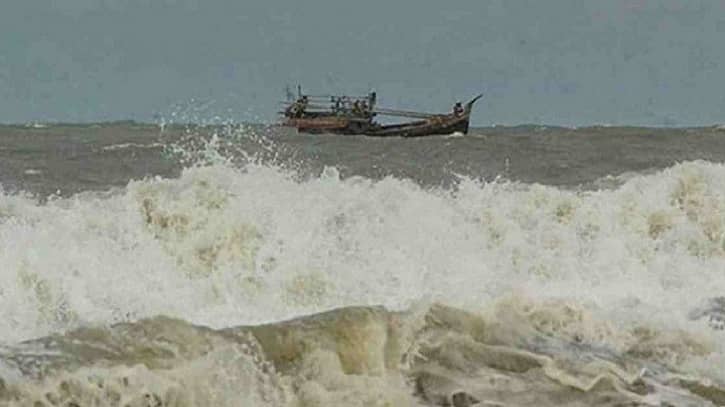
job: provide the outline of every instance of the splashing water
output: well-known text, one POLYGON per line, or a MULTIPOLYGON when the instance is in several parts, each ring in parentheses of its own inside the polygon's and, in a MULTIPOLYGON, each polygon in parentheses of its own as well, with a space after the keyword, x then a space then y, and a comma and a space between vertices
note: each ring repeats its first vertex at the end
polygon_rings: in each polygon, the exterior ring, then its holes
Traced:
MULTIPOLYGON (((536 343, 535 338, 556 338, 569 346, 580 345, 646 360, 659 366, 679 366, 685 373, 725 382, 722 332, 692 317, 691 310, 725 293, 725 166, 706 162, 686 162, 654 174, 631 176, 613 189, 581 192, 539 185, 497 181, 487 183, 464 178, 452 189, 426 189, 409 180, 390 177, 377 181, 359 177, 342 179, 336 169, 328 166, 319 177, 303 178, 292 169, 262 162, 249 155, 243 164, 226 159, 218 138, 213 138, 200 150, 203 164, 190 166, 176 179, 157 178, 132 181, 126 187, 105 192, 89 192, 42 202, 21 194, 0 193, 0 342, 10 347, 21 341, 89 326, 97 326, 163 315, 218 329, 240 325, 261 324, 346 306, 383 304, 389 310, 406 311, 438 302, 487 318, 496 341, 480 340, 486 346, 501 344, 544 353, 559 345, 536 343)), ((179 369, 199 376, 208 362, 236 372, 228 375, 230 388, 283 379, 254 363, 239 345, 226 343, 210 353, 201 353, 161 378, 148 367, 133 368, 133 374, 119 367, 105 373, 107 383, 123 387, 123 377, 155 377, 156 394, 183 388, 189 379, 178 376, 179 369)), ((293 393, 310 405, 337 400, 328 393, 343 386, 361 393, 371 382, 341 383, 342 375, 324 384, 266 384, 249 398, 251 405, 281 403, 293 393)), ((468 331, 459 339, 436 337, 434 345, 420 345, 423 353, 437 353, 450 340, 454 349, 480 349, 467 341, 473 334, 468 331)), ((587 381, 570 382, 543 359, 531 356, 532 363, 571 386, 588 389, 587 381)), ((393 376, 394 400, 412 404, 403 376, 393 376)), ((300 362, 299 369, 329 369, 316 364, 336 363, 322 353, 300 362)), ((92 377, 94 367, 84 367, 76 380, 92 377)), ((200 162, 197 151, 185 159, 200 162)))

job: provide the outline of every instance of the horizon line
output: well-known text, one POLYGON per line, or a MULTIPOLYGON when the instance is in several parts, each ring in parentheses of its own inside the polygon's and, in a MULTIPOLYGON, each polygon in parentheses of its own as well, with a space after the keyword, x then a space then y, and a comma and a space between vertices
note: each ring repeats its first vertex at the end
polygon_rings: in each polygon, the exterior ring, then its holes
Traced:
MULTIPOLYGON (((118 125, 127 124, 162 127, 173 126, 199 126, 206 127, 234 125, 243 125, 273 127, 284 127, 276 122, 272 123, 266 122, 255 122, 239 120, 233 120, 217 122, 170 122, 164 123, 149 121, 142 121, 131 119, 120 119, 118 120, 86 121, 37 121, 15 122, 0 122, 0 126, 7 127, 40 128, 52 126, 80 126, 103 125, 118 125)), ((596 123, 577 125, 550 124, 523 122, 524 123, 512 124, 500 123, 484 125, 470 125, 472 129, 498 128, 536 127, 551 128, 578 129, 593 128, 638 128, 661 129, 716 129, 721 128, 725 131, 725 123, 719 123, 692 125, 661 125, 627 124, 596 123)))

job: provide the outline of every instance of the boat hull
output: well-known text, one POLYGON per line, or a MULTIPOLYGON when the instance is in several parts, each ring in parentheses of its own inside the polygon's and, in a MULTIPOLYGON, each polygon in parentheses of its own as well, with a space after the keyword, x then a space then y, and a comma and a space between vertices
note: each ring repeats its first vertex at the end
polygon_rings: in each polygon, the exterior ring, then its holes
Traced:
POLYGON ((460 133, 467 134, 472 106, 480 97, 480 95, 466 104, 465 108, 458 114, 449 114, 433 115, 424 119, 405 123, 388 125, 381 125, 373 122, 371 117, 366 119, 343 116, 329 115, 323 115, 315 117, 289 118, 281 124, 285 126, 294 127, 301 133, 316 134, 359 135, 374 137, 402 137, 409 138, 460 133))
POLYGON ((433 118, 428 120, 397 125, 382 126, 372 129, 365 135, 377 137, 421 137, 439 135, 446 135, 456 133, 460 133, 467 134, 469 126, 469 116, 461 117, 450 116, 450 117, 433 118))

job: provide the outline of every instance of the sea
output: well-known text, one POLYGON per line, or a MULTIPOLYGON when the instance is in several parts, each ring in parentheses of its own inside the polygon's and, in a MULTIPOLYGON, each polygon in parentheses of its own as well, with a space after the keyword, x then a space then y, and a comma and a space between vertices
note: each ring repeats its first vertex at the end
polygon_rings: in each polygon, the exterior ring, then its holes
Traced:
POLYGON ((562 127, 531 125, 474 128, 466 134, 411 139, 299 134, 281 127, 232 123, 117 123, 0 125, 0 406, 291 406, 455 406, 725 406, 725 128, 562 127))

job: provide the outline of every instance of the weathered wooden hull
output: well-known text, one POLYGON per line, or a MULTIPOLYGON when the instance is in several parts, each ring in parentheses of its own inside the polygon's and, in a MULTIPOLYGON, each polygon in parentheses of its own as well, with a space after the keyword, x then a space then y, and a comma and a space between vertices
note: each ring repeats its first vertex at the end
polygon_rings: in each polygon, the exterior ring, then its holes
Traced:
POLYGON ((296 128, 299 132, 304 133, 320 134, 321 133, 335 133, 343 131, 350 127, 351 121, 344 117, 333 117, 317 118, 291 118, 286 120, 283 125, 296 128))
POLYGON ((297 128, 300 133, 315 134, 360 135, 375 137, 419 137, 450 134, 458 132, 467 134, 469 126, 469 116, 465 115, 460 117, 444 116, 418 121, 400 124, 388 125, 369 124, 351 121, 340 118, 340 120, 331 119, 298 119, 288 120, 285 125, 297 128))
POLYGON ((468 115, 459 117, 449 116, 396 125, 380 126, 369 131, 366 135, 378 137, 421 137, 437 135, 445 135, 452 134, 457 132, 467 134, 469 126, 469 117, 468 115))
POLYGON ((327 115, 303 118, 288 118, 282 124, 286 126, 295 127, 300 133, 315 134, 360 135, 375 137, 418 137, 453 134, 457 132, 467 134, 472 106, 480 96, 467 103, 465 108, 461 114, 448 114, 436 115, 422 120, 392 125, 381 125, 368 120, 343 116, 327 115))

